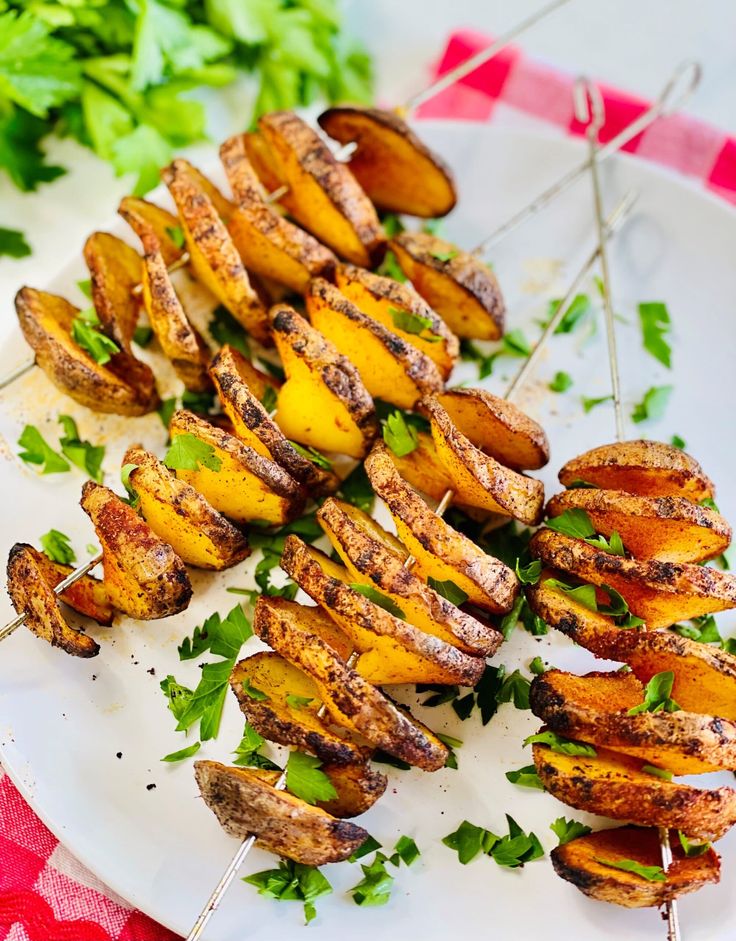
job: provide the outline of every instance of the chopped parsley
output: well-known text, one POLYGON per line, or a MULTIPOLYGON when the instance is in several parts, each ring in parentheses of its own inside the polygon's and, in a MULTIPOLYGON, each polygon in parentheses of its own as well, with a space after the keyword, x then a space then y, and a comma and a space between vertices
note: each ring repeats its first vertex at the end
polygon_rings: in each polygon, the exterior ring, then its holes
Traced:
POLYGON ((58 419, 63 428, 63 434, 60 438, 60 444, 62 452, 66 458, 89 475, 93 479, 99 483, 102 479, 101 466, 106 450, 104 446, 94 446, 89 442, 80 439, 76 423, 70 415, 60 415, 58 419))
POLYGON ((63 533, 53 528, 39 538, 44 553, 51 561, 62 564, 70 564, 76 561, 76 555, 70 543, 69 537, 63 533))
POLYGON ((403 457, 413 452, 417 447, 419 442, 417 430, 412 424, 408 423, 404 415, 401 411, 396 410, 388 415, 383 423, 383 439, 387 446, 399 457, 403 457))
POLYGON ((363 463, 359 463, 342 482, 338 493, 342 499, 366 513, 371 514, 375 500, 375 496, 363 463))
POLYGON ((114 355, 120 352, 118 345, 100 330, 100 321, 93 306, 79 312, 72 322, 71 329, 71 337, 78 346, 89 354, 98 364, 103 365, 109 362, 114 355))
POLYGON ((680 706, 671 698, 671 694, 674 682, 674 671, 664 671, 654 675, 647 684, 645 688, 643 702, 628 710, 628 715, 635 715, 645 712, 657 713, 661 711, 670 712, 680 711, 680 706))
POLYGON ((402 620, 406 620, 406 617, 402 609, 390 598, 380 592, 372 586, 357 582, 349 583, 349 587, 362 595, 376 605, 385 610, 392 615, 402 620))
POLYGON ((599 405, 612 400, 613 396, 610 394, 599 397, 581 397, 584 412, 587 414, 599 405))
POLYGON ((269 758, 260 752, 266 741, 250 724, 246 722, 241 740, 234 751, 233 763, 238 766, 245 767, 253 767, 268 770, 282 771, 280 767, 269 758))
POLYGON ((518 769, 506 772, 505 776, 508 781, 522 787, 544 790, 544 786, 537 773, 535 765, 531 764, 518 769))
MULTIPOLYGON (((409 334, 418 336, 433 326, 433 320, 429 317, 425 317, 410 311, 389 307, 389 311, 394 325, 397 329, 409 334)), ((420 338, 428 342, 436 343, 441 341, 442 337, 431 332, 429 334, 420 338)))
POLYGON ((569 389, 573 384, 573 380, 569 373, 562 371, 557 371, 553 379, 549 382, 548 387, 551 391, 558 393, 563 393, 569 389))
POLYGON ((451 580, 439 580, 429 576, 427 580, 428 585, 442 597, 459 607, 467 601, 469 596, 458 586, 451 580))
POLYGON ((573 840, 586 835, 592 832, 592 828, 573 819, 568 820, 564 817, 559 817, 549 826, 558 839, 558 845, 563 845, 573 840))
POLYGON ((590 744, 566 738, 550 730, 546 730, 529 736, 524 740, 524 746, 535 743, 543 744, 549 747, 552 751, 571 756, 582 756, 595 757, 597 753, 596 749, 590 744))
POLYGON ((638 423, 648 420, 656 421, 663 417, 673 389, 671 385, 650 387, 644 395, 642 400, 634 406, 631 416, 633 422, 638 423))
POLYGON ((163 757, 160 761, 171 763, 179 762, 195 755, 201 747, 201 743, 198 741, 190 745, 177 751, 171 753, 163 757))
POLYGON ((286 766, 286 788, 292 794, 310 804, 315 804, 319 801, 328 801, 337 797, 337 793, 328 776, 321 770, 322 762, 319 758, 297 751, 291 751, 286 766))
POLYGON ((459 862, 464 865, 470 862, 480 854, 489 855, 500 866, 508 868, 518 868, 527 863, 542 857, 544 853, 539 840, 534 833, 525 833, 516 821, 507 813, 508 834, 502 837, 485 828, 479 827, 464 819, 457 830, 445 837, 442 841, 445 846, 457 852, 459 862))
POLYGON ((332 469, 332 464, 326 457, 313 447, 309 446, 303 446, 294 441, 288 441, 294 449, 304 458, 320 468, 329 471, 332 469))
POLYGON ((671 348, 667 340, 671 327, 671 319, 666 305, 662 302, 643 302, 638 305, 638 311, 644 348, 656 359, 666 367, 671 369, 671 348))
POLYGON ((624 858, 617 860, 608 860, 597 858, 595 861, 604 866, 635 874, 648 881, 662 882, 666 881, 666 876, 661 866, 649 866, 638 863, 636 860, 624 858))
POLYGON ((220 470, 222 461, 215 453, 215 448, 211 445, 190 433, 186 432, 178 434, 173 438, 170 446, 164 458, 164 464, 171 469, 176 469, 196 471, 200 471, 200 465, 215 472, 220 470))
POLYGON ((303 903, 305 920, 306 925, 316 917, 315 901, 319 898, 329 894, 333 891, 330 883, 318 867, 282 859, 276 869, 265 870, 243 877, 242 881, 256 887, 260 895, 280 901, 298 901, 303 903))
POLYGON ((17 456, 26 463, 42 466, 42 474, 62 473, 70 470, 70 465, 65 458, 51 447, 41 434, 36 426, 26 424, 18 440, 18 446, 22 449, 17 456))

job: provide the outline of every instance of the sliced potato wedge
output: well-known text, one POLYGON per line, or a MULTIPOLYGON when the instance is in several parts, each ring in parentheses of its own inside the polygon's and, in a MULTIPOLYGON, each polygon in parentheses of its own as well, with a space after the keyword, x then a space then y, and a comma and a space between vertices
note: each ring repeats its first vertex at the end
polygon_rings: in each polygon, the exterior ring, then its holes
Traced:
POLYGON ((677 834, 670 833, 673 861, 667 870, 665 881, 650 881, 636 874, 605 864, 633 860, 642 866, 651 867, 661 866, 661 853, 657 830, 627 826, 590 833, 552 849, 551 860, 557 874, 591 898, 630 908, 659 907, 674 899, 720 881, 720 857, 711 847, 699 856, 687 857, 681 847, 677 834))
POLYGON ((645 440, 634 440, 605 445, 595 448, 567 462, 560 471, 558 476, 561 483, 568 487, 580 481, 605 489, 625 491, 642 496, 663 497, 667 496, 684 497, 696 502, 714 496, 714 486, 696 460, 678 448, 660 442, 645 440))
POLYGON ((60 296, 25 287, 16 294, 15 307, 24 337, 34 351, 36 362, 52 382, 63 392, 81 404, 95 411, 133 416, 145 414, 156 409, 160 402, 155 387, 147 383, 137 386, 120 374, 98 363, 84 350, 75 343, 71 336, 72 322, 81 311, 60 296))
POLYGON ((88 658, 99 654, 99 646, 93 638, 67 624, 60 609, 59 599, 46 579, 44 569, 38 564, 37 555, 31 546, 16 544, 11 548, 7 565, 7 589, 17 614, 25 613, 25 624, 34 634, 73 656, 88 658))
POLYGON ((226 415, 231 419, 235 435, 260 454, 272 459, 287 471, 294 479, 316 495, 334 491, 339 485, 339 480, 333 472, 319 467, 298 452, 280 429, 263 404, 267 388, 277 392, 279 385, 274 379, 256 369, 234 348, 224 345, 212 361, 210 370, 226 415))
POLYGON ((242 260, 212 198, 213 194, 203 183, 203 179, 186 160, 177 159, 162 171, 162 176, 176 204, 195 276, 232 314, 239 323, 260 342, 267 345, 270 341, 266 309, 250 282, 242 260))
POLYGON ((302 620, 309 609, 281 598, 263 596, 258 599, 254 619, 254 630, 257 635, 285 658, 308 674, 315 682, 321 699, 335 724, 360 735, 373 745, 410 764, 432 771, 443 768, 449 751, 436 736, 405 709, 398 706, 374 686, 345 664, 345 660, 325 641, 310 630, 310 622, 302 620))
POLYGON ((152 229, 158 240, 162 256, 167 267, 179 261, 186 249, 171 237, 179 228, 179 220, 176 216, 159 206, 139 197, 125 196, 118 207, 118 212, 138 235, 140 229, 152 229))
POLYGON ((293 309, 285 305, 279 305, 271 309, 273 336, 287 376, 286 381, 279 391, 276 421, 287 438, 324 450, 344 454, 359 459, 364 458, 379 430, 373 401, 356 368, 335 346, 293 309))
POLYGON ((544 501, 544 487, 541 481, 526 476, 501 464, 474 444, 457 427, 438 399, 432 396, 425 396, 420 403, 420 410, 429 416, 432 436, 438 456, 451 480, 454 499, 459 504, 511 517, 529 525, 535 525, 542 520, 544 501))
POLYGON ((405 231, 390 240, 389 247, 395 254, 400 266, 418 292, 443 319, 452 332, 462 339, 497 340, 503 335, 506 310, 500 287, 492 270, 476 257, 453 244, 428 233, 405 231))
POLYGON ((213 470, 198 462, 197 470, 177 469, 176 476, 200 492, 214 508, 234 520, 242 523, 259 519, 277 526, 300 514, 306 499, 305 490, 279 465, 260 454, 234 436, 186 410, 178 410, 172 417, 169 428, 173 444, 178 435, 190 434, 213 448, 215 457, 220 463, 219 470, 213 470))
POLYGON ((258 845, 279 855, 307 865, 317 866, 346 859, 369 837, 367 831, 354 824, 334 818, 322 809, 308 804, 285 791, 279 790, 250 769, 227 766, 217 762, 200 760, 195 762, 195 776, 201 795, 227 833, 242 840, 252 834, 256 835, 258 845))
MULTIPOLYGON (((271 173, 263 182, 270 189, 275 176, 279 184, 290 188, 280 200, 281 204, 296 221, 339 255, 358 265, 372 268, 382 260, 387 241, 374 207, 346 165, 337 161, 323 140, 294 112, 282 111, 264 115, 258 120, 259 131, 267 147, 271 173)), ((246 148, 250 157, 252 150, 246 138, 246 148)), ((254 161, 255 169, 259 172, 259 163, 254 161)))
POLYGON ((427 355, 436 365, 443 379, 448 378, 459 356, 459 341, 443 321, 408 283, 402 283, 353 265, 339 265, 336 274, 336 284, 341 293, 361 311, 427 355))
MULTIPOLYGON (((78 579, 58 596, 60 600, 79 613, 91 618, 104 627, 112 623, 114 611, 103 582, 94 576, 87 574, 78 579)), ((73 571, 72 566, 52 561, 45 554, 26 544, 20 544, 24 550, 28 551, 47 585, 53 589, 73 571)))
POLYGON ((399 538, 415 559, 414 571, 425 579, 431 577, 439 581, 452 581, 467 595, 471 603, 494 613, 504 613, 511 609, 518 591, 518 582, 515 575, 508 566, 483 552, 475 543, 436 515, 414 490, 401 478, 386 446, 381 442, 377 442, 365 461, 366 472, 376 493, 387 505, 396 524, 399 538))
POLYGON ((415 489, 439 503, 448 490, 453 490, 454 483, 438 453, 431 432, 417 431, 417 446, 406 455, 399 456, 389 448, 388 452, 400 476, 415 489))
POLYGON ((397 607, 394 614, 352 586, 364 583, 353 582, 347 569, 294 535, 289 535, 286 540, 280 565, 302 589, 332 617, 360 653, 354 669, 364 678, 377 685, 409 683, 439 683, 472 686, 479 680, 486 662, 478 656, 470 656, 433 634, 427 634, 397 615, 405 613, 397 607))
POLYGON ((358 309, 333 285, 323 279, 314 279, 310 284, 306 297, 306 308, 312 325, 355 365, 369 393, 401 408, 411 409, 423 395, 444 389, 443 379, 434 362, 416 347, 358 309))
POLYGON ((319 115, 318 122, 327 135, 343 144, 354 142, 358 145, 350 159, 350 169, 373 203, 381 209, 427 218, 444 216, 454 208, 457 198, 453 176, 445 162, 422 142, 403 119, 393 112, 374 108, 344 106, 331 108, 319 115))
POLYGON ((132 290, 141 282, 142 268, 142 258, 132 247, 118 237, 109 233, 98 231, 89 236, 84 246, 84 258, 90 272, 92 301, 98 316, 103 332, 116 342, 120 349, 130 354, 132 338, 139 318, 140 306, 132 290))
MULTIPOLYGON (((330 814, 341 819, 358 816, 368 810, 384 793, 388 782, 385 775, 372 769, 367 762, 357 764, 337 765, 323 764, 319 769, 328 777, 337 795, 328 801, 317 801, 315 805, 330 814)), ((275 770, 249 769, 256 776, 274 787, 281 773, 275 770)))
POLYGON ((736 607, 736 576, 712 568, 686 563, 659 562, 655 560, 641 561, 610 554, 583 541, 566 536, 548 529, 542 529, 531 538, 530 549, 535 558, 541 559, 544 564, 572 574, 584 582, 599 586, 609 585, 624 597, 632 613, 643 619, 650 630, 669 626, 677 622, 736 607))

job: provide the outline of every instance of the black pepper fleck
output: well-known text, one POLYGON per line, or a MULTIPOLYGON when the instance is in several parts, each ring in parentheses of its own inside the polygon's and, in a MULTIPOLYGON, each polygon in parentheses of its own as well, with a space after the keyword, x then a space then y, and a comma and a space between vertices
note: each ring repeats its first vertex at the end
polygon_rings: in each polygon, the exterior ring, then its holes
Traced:
POLYGON ((156 784, 154 783, 150 783, 146 785, 146 791, 150 791, 156 788, 156 784))

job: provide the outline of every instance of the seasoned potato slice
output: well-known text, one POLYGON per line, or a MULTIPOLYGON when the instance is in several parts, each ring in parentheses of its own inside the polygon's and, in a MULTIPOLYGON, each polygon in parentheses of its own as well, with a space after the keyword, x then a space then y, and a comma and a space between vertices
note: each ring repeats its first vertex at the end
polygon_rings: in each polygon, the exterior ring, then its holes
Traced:
POLYGON ((44 569, 37 563, 37 555, 31 546, 16 544, 11 548, 7 565, 7 589, 16 612, 26 614, 25 624, 36 635, 73 656, 88 658, 98 655, 99 646, 92 638, 68 625, 63 617, 58 598, 46 579, 44 569))
POLYGON ((549 443, 544 429, 515 405, 483 389, 473 388, 454 388, 439 394, 436 398, 456 426, 473 444, 504 465, 517 470, 538 469, 546 465, 549 459, 549 443))
POLYGON ((159 206, 138 197, 130 196, 124 196, 118 208, 118 212, 131 226, 137 234, 143 229, 152 229, 159 242, 161 253, 167 268, 179 261, 184 253, 184 248, 172 239, 172 235, 179 227, 179 221, 176 216, 159 206))
POLYGON ((685 498, 676 496, 654 497, 632 495, 623 491, 577 488, 558 494, 548 502, 546 512, 549 517, 555 517, 570 509, 582 509, 587 513, 597 532, 609 537, 613 531, 618 532, 628 553, 640 558, 654 558, 663 562, 701 562, 723 553, 731 541, 732 528, 716 510, 700 506, 685 498))
POLYGON ((258 846, 300 863, 317 866, 346 859, 369 837, 367 831, 354 824, 334 818, 321 808, 310 805, 285 791, 276 789, 251 769, 231 767, 212 761, 195 761, 195 776, 201 795, 227 833, 242 840, 255 833, 258 846))
POLYGON ((362 312, 325 279, 315 279, 310 284, 306 297, 306 307, 311 323, 355 365, 369 393, 401 408, 411 409, 424 394, 444 389, 442 377, 433 361, 416 347, 362 312))
MULTIPOLYGON (((60 296, 25 287, 16 294, 15 307, 24 337, 34 351, 36 362, 54 384, 63 392, 81 404, 95 411, 125 415, 141 415, 156 409, 160 401, 155 388, 147 382, 139 387, 119 372, 98 363, 84 350, 75 343, 71 336, 72 322, 81 311, 60 296)), ((130 363, 144 364, 120 352, 115 358, 119 360, 123 357, 130 363)))
POLYGON ((470 439, 457 428, 447 412, 436 397, 427 396, 421 400, 420 409, 429 416, 432 436, 438 456, 451 480, 455 502, 489 512, 509 516, 529 525, 535 525, 542 520, 544 500, 544 487, 541 481, 528 477, 501 464, 472 443, 470 439))
POLYGON ((454 483, 438 453, 431 432, 417 431, 417 446, 408 454, 400 456, 388 449, 389 455, 401 477, 414 488, 437 502, 439 502, 448 490, 453 490, 454 483))
POLYGON ((534 678, 530 692, 531 710, 552 730, 566 737, 580 740, 639 758, 649 764, 666 769, 677 775, 698 774, 722 769, 731 770, 736 768, 736 723, 686 711, 628 714, 628 710, 644 702, 644 686, 633 673, 590 673, 580 676, 558 670, 550 670, 534 678))
POLYGON ((379 441, 365 460, 365 466, 370 482, 378 496, 386 502, 396 524, 399 538, 415 559, 414 571, 425 579, 431 577, 441 581, 451 580, 466 593, 471 603, 495 613, 504 613, 511 609, 518 590, 518 581, 509 567, 484 552, 468 538, 438 517, 399 475, 387 447, 379 441))
POLYGON ((397 549, 391 545, 389 534, 384 531, 378 533, 379 526, 372 518, 353 506, 329 497, 318 511, 317 518, 355 582, 370 581, 403 611, 409 623, 426 633, 431 634, 469 654, 488 656, 493 655, 502 641, 502 635, 498 631, 461 610, 415 575, 405 564, 407 554, 404 548, 397 549))
POLYGON ((670 834, 673 862, 667 870, 665 881, 650 881, 634 873, 607 866, 601 860, 614 863, 632 859, 643 866, 661 866, 661 854, 657 830, 627 826, 590 833, 552 849, 551 860, 557 874, 591 898, 630 908, 658 907, 685 894, 696 891, 709 883, 718 883, 720 879, 720 858, 711 847, 699 856, 687 857, 681 847, 676 833, 670 834))
POLYGON ((444 322, 426 303, 408 282, 402 283, 352 265, 340 265, 336 273, 336 283, 341 293, 361 311, 407 342, 416 347, 433 360, 444 380, 448 378, 459 355, 459 341, 444 322), (411 330, 400 327, 402 323, 411 326, 411 330))
POLYGON ((427 218, 444 216, 454 208, 457 198, 453 176, 448 166, 418 138, 405 121, 393 112, 379 109, 346 106, 330 108, 318 117, 319 124, 329 136, 343 144, 357 142, 357 147, 350 157, 350 169, 373 203, 381 209, 427 218))
MULTIPOLYGON (((368 810, 384 793, 388 782, 386 776, 378 771, 372 770, 367 762, 348 765, 336 765, 324 764, 319 768, 328 777, 336 792, 336 796, 328 801, 317 801, 315 805, 335 817, 346 818, 358 816, 368 810)), ((281 773, 274 770, 251 769, 253 774, 273 787, 277 781, 281 773)))
POLYGON ((123 464, 135 464, 138 468, 130 472, 129 481, 139 498, 141 514, 156 534, 167 541, 185 563, 199 568, 219 570, 229 567, 246 558, 250 552, 245 535, 209 504, 203 495, 173 473, 152 454, 139 446, 131 446, 123 457, 123 464))
MULTIPOLYGON (((91 618, 101 625, 108 626, 112 623, 114 612, 103 582, 97 578, 88 574, 78 579, 58 596, 61 600, 79 613, 91 618)), ((47 585, 53 589, 73 571, 73 566, 55 562, 28 544, 18 544, 32 556, 34 563, 47 585)))
POLYGON ((287 286, 298 293, 304 293, 312 277, 320 276, 332 279, 337 261, 333 253, 308 233, 283 218, 265 201, 258 177, 248 157, 243 135, 236 135, 225 141, 220 148, 220 156, 234 196, 235 206, 227 226, 245 264, 249 269, 287 286))
POLYGON ((499 284, 492 270, 478 258, 450 243, 428 233, 407 231, 399 234, 390 242, 389 247, 395 254, 399 264, 418 292, 443 319, 454 334, 461 338, 485 340, 497 340, 503 335, 506 309, 499 284))
POLYGON ((103 332, 116 342, 120 349, 130 354, 132 338, 139 318, 139 303, 132 290, 140 283, 142 272, 142 259, 134 249, 115 235, 98 231, 89 236, 84 246, 84 258, 90 272, 92 301, 98 316, 103 332))
POLYGON ((486 662, 478 656, 470 656, 433 634, 425 633, 355 589, 349 571, 293 534, 286 539, 280 565, 308 595, 328 612, 360 653, 355 668, 360 675, 374 684, 427 683, 442 683, 472 686, 481 678, 486 662))
POLYGON ((671 625, 677 622, 736 607, 736 576, 708 567, 691 564, 636 560, 610 554, 583 541, 566 536, 548 529, 542 529, 534 535, 530 543, 531 553, 545 564, 574 575, 583 581, 599 586, 609 585, 624 597, 632 613, 643 619, 650 630, 671 625))
POLYGON ((119 610, 134 618, 145 620, 167 617, 185 610, 191 597, 192 587, 183 562, 168 543, 159 538, 142 518, 107 487, 87 481, 82 489, 81 505, 92 521, 103 550, 104 581, 112 604, 119 610))
MULTIPOLYGON (((271 190, 274 177, 290 188, 280 202, 290 216, 340 256, 363 267, 374 267, 382 260, 386 244, 386 239, 374 207, 346 165, 336 160, 323 140, 300 118, 292 112, 282 111, 263 115, 258 122, 260 133, 268 149, 271 172, 269 179, 262 182, 271 190)), ((246 138, 246 148, 250 157, 252 151, 246 138)), ((257 173, 260 164, 254 161, 257 173)))
POLYGON ((373 745, 410 764, 432 771, 443 768, 449 751, 436 736, 405 709, 398 706, 354 670, 347 666, 344 659, 325 641, 311 630, 310 622, 302 620, 309 609, 281 598, 261 596, 256 605, 253 630, 265 642, 313 679, 329 715, 337 725, 360 735, 373 745))
POLYGON ((279 387, 275 380, 255 368, 234 348, 224 345, 212 361, 210 370, 226 415, 230 418, 236 436, 260 454, 272 459, 287 471, 294 479, 316 495, 334 491, 340 482, 334 473, 319 467, 299 453, 285 436, 262 403, 269 387, 275 394, 279 387))
POLYGON ((280 304, 270 310, 274 338, 287 378, 278 394, 277 423, 288 438, 326 451, 340 453, 359 459, 364 457, 378 433, 379 427, 372 398, 365 387, 357 369, 335 346, 290 307, 280 304))
POLYGON ((645 440, 635 440, 605 445, 595 448, 567 462, 558 473, 559 480, 566 487, 580 481, 605 489, 625 491, 642 496, 663 497, 667 496, 684 497, 696 502, 714 496, 715 488, 697 461, 678 448, 660 442, 645 440))
POLYGON ((172 442, 181 434, 190 434, 214 448, 214 455, 220 462, 219 470, 213 470, 199 463, 197 470, 176 469, 177 477, 190 484, 205 497, 214 508, 237 522, 260 520, 275 524, 282 524, 299 514, 303 508, 306 496, 303 488, 279 465, 259 454, 234 436, 186 410, 178 410, 172 417, 169 428, 172 442))
POLYGON ((240 324, 260 342, 266 344, 270 342, 266 310, 250 282, 241 258, 213 200, 212 195, 203 184, 201 176, 184 160, 178 159, 162 171, 162 176, 176 204, 190 257, 193 273, 233 315, 240 324))

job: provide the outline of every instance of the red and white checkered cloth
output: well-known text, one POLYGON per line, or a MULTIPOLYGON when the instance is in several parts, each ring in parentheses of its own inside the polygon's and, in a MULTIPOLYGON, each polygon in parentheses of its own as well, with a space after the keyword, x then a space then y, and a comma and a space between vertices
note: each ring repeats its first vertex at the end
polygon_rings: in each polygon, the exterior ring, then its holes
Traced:
MULTIPOLYGON (((7 776, 0 773, 0 941, 176 941, 176 937, 114 895, 67 852, 25 803, 7 776)), ((570 135, 582 132, 572 113, 572 76, 525 56, 519 48, 507 49, 471 75, 421 107, 419 117, 492 121, 500 104, 551 123, 570 135)), ((703 181, 707 188, 736 203, 736 141, 714 127, 685 115, 674 115, 657 122, 624 149, 703 181)), ((601 85, 606 107, 606 123, 600 136, 607 141, 648 107, 647 102, 621 91, 601 85)), ((452 35, 436 70, 443 73, 490 43, 490 37, 463 31, 452 35)))

